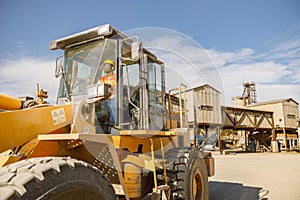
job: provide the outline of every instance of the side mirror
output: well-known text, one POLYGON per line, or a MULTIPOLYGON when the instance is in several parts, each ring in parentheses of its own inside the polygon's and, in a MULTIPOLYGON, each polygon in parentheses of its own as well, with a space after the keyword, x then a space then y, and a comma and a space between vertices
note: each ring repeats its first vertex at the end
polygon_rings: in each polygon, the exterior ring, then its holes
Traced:
POLYGON ((140 56, 141 42, 132 42, 131 45, 131 59, 133 60, 137 60, 141 57, 140 56))
POLYGON ((61 75, 62 71, 63 61, 63 56, 61 56, 57 58, 56 61, 55 76, 57 78, 61 75))

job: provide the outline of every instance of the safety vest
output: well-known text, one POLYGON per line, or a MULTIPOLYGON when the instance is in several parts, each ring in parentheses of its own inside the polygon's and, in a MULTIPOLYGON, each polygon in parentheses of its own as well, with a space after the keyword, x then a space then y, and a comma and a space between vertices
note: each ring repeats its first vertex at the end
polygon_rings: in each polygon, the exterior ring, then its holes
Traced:
POLYGON ((111 86, 113 89, 113 91, 110 97, 110 99, 113 98, 115 98, 115 93, 114 89, 116 85, 116 76, 117 75, 113 74, 110 76, 104 76, 100 78, 100 83, 105 83, 111 85, 111 86))
POLYGON ((116 85, 116 75, 114 74, 111 75, 113 76, 104 76, 100 78, 100 83, 105 83, 111 85, 111 87, 115 87, 116 85))

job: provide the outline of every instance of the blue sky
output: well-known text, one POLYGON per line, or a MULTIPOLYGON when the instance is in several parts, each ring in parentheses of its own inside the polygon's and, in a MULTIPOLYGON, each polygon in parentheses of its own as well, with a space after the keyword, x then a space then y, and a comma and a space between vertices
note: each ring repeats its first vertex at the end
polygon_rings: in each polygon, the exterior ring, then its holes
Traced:
MULTIPOLYGON (((258 100, 263 101, 287 97, 291 97, 300 103, 300 1, 294 0, 226 0, 170 1, 106 1, 88 0, 84 1, 32 0, 23 1, 9 0, 1 0, 0 5, 0 25, 1 29, 0 46, 0 92, 12 95, 34 95, 34 83, 37 81, 41 82, 43 88, 50 91, 54 100, 57 87, 57 80, 53 78, 54 64, 56 57, 62 54, 62 51, 49 51, 49 42, 55 39, 106 23, 110 24, 122 31, 141 29, 147 30, 147 27, 155 27, 159 30, 164 29, 179 35, 193 42, 173 42, 167 43, 171 37, 164 37, 165 48, 169 50, 179 46, 187 51, 178 53, 188 59, 192 58, 193 50, 196 43, 212 59, 222 81, 222 88, 216 88, 222 91, 225 104, 232 104, 231 98, 242 94, 242 81, 254 81, 257 85, 258 100)), ((163 53, 157 57, 168 59, 167 63, 176 65, 174 57, 163 53)), ((200 59, 194 59, 194 65, 202 69, 200 59)), ((158 33, 153 40, 161 39, 158 33)), ((204 81, 199 81, 200 85, 204 81)), ((191 85, 199 84, 195 82, 191 85)))

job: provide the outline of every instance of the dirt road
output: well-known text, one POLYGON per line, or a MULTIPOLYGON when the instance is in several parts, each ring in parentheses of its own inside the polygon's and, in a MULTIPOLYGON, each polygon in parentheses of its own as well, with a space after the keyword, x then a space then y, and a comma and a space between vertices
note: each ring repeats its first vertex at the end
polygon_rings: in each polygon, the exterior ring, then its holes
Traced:
POLYGON ((214 177, 209 178, 210 194, 210 200, 264 200, 268 199, 273 200, 300 200, 300 153, 241 153, 233 155, 221 155, 217 152, 213 154, 215 159, 216 173, 214 177))

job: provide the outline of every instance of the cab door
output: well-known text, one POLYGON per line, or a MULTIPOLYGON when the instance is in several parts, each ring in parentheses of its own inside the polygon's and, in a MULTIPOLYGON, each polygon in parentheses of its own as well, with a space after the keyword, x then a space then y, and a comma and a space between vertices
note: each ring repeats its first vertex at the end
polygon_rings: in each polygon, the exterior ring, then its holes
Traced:
POLYGON ((148 93, 149 115, 149 129, 152 130, 163 130, 167 127, 165 127, 166 116, 165 95, 165 82, 164 67, 163 63, 157 60, 151 59, 149 56, 147 60, 148 74, 148 93))

